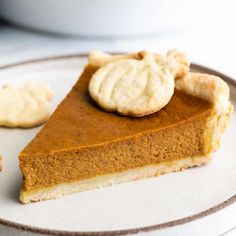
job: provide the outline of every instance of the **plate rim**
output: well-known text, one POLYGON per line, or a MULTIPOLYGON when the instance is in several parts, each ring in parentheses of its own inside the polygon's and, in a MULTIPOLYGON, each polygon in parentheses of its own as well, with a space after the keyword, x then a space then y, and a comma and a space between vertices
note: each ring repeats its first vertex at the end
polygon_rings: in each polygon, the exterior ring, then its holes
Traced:
MULTIPOLYGON (((38 233, 46 235, 65 236, 83 236, 81 235, 90 236, 99 236, 104 235, 108 236, 133 234, 143 232, 148 232, 162 229, 180 225, 194 221, 215 213, 236 202, 236 193, 233 196, 218 204, 212 207, 198 213, 182 218, 175 220, 153 225, 149 226, 120 230, 104 231, 69 231, 49 229, 22 224, 0 218, 0 224, 1 224, 7 227, 11 227, 22 231, 26 231, 34 233, 38 233)), ((88 57, 88 53, 79 53, 77 54, 69 54, 53 56, 39 58, 17 62, 0 66, 0 71, 26 65, 34 64, 42 62, 46 62, 58 60, 62 60, 78 58, 84 58, 88 57)), ((191 68, 193 69, 200 70, 206 73, 212 74, 220 77, 232 86, 236 88, 236 81, 231 77, 216 70, 201 65, 196 63, 191 63, 191 68)))

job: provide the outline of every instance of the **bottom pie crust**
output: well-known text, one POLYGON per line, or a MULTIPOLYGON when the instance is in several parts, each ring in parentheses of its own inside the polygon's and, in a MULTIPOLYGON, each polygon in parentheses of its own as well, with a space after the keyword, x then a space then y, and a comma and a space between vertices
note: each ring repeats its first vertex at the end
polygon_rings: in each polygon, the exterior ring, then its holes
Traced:
POLYGON ((20 196, 20 200, 24 203, 34 202, 39 201, 59 198, 65 195, 83 191, 85 191, 102 187, 110 186, 114 184, 118 184, 152 177, 163 175, 172 172, 182 171, 188 168, 196 166, 200 166, 208 162, 211 158, 209 155, 208 156, 192 157, 184 158, 186 159, 174 160, 169 162, 152 165, 136 168, 121 172, 98 176, 83 180, 70 183, 66 183, 60 184, 50 187, 41 188, 37 190, 27 191, 22 190, 20 196))

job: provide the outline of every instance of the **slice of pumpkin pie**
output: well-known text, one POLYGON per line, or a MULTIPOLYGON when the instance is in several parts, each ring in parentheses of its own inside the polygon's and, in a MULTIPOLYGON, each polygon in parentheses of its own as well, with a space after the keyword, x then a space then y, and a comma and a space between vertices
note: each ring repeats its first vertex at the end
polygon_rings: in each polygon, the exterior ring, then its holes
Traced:
POLYGON ((20 196, 20 200, 24 203, 57 198, 67 194, 159 175, 182 170, 195 166, 199 166, 209 161, 212 153, 219 147, 220 139, 232 110, 232 106, 229 101, 229 89, 226 83, 218 77, 212 75, 193 73, 188 72, 189 62, 183 54, 172 51, 165 56, 155 55, 150 57, 144 52, 125 55, 109 55, 97 52, 90 55, 88 64, 85 68, 80 78, 41 130, 19 155, 20 166, 23 176, 23 184, 20 196))

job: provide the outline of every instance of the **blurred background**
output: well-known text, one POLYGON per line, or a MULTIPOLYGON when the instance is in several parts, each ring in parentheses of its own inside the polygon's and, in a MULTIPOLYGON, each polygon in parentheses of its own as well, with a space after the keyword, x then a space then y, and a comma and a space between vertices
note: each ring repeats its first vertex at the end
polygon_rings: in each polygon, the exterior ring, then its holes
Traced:
POLYGON ((186 52, 192 61, 217 69, 236 77, 236 71, 234 57, 236 50, 236 0, 178 0, 121 0, 117 1, 107 0, 42 0, 38 1, 26 0, 0 0, 0 66, 34 58, 66 54, 87 53, 95 48, 109 52, 122 52, 148 49, 153 51, 164 52, 171 48, 177 48, 186 52))

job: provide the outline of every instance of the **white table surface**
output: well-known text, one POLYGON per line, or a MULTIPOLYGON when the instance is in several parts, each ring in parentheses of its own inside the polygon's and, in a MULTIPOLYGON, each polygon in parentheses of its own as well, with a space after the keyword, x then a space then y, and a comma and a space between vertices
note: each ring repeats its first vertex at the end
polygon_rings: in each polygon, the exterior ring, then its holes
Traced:
MULTIPOLYGON (((164 35, 156 35, 152 37, 132 38, 107 40, 103 39, 91 39, 85 38, 81 39, 64 36, 40 34, 8 26, 4 24, 0 25, 0 66, 31 59, 66 54, 85 53, 95 49, 114 52, 127 51, 135 51, 145 49, 164 53, 167 49, 177 48, 187 53, 191 61, 213 68, 231 76, 236 79, 236 61, 235 57, 236 51, 236 29, 235 25, 236 19, 236 13, 230 12, 220 17, 197 27, 179 32, 171 33, 167 33, 164 35)), ((224 235, 231 236, 236 235, 236 203, 216 213, 207 217, 190 223, 155 232, 147 233, 144 235, 162 235, 167 236, 174 235, 176 236, 181 235, 224 235)), ((0 225, 0 235, 30 235, 27 233, 18 234, 15 230, 0 225)))

